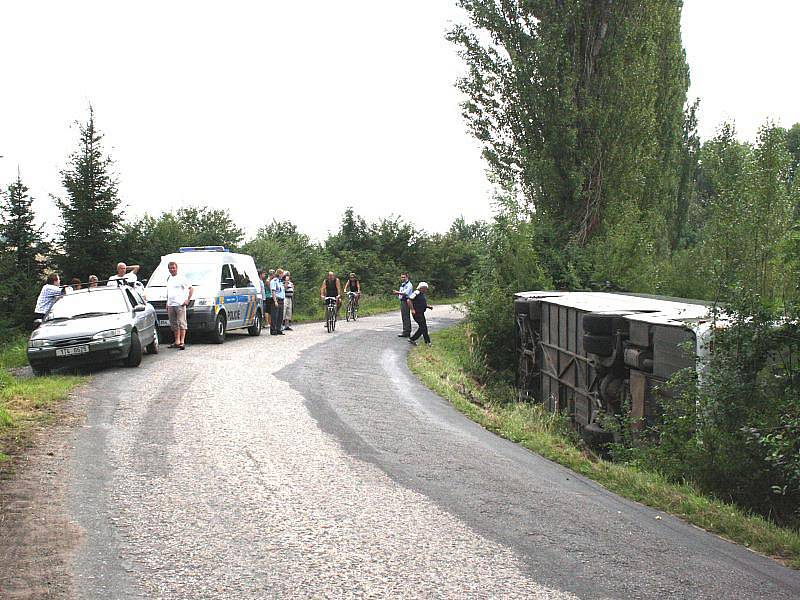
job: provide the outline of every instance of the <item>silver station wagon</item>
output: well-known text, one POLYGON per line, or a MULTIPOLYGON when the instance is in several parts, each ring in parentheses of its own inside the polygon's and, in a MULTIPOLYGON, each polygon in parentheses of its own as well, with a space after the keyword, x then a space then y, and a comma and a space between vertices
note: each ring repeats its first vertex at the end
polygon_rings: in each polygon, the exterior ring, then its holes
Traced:
POLYGON ((135 367, 141 364, 143 349, 152 354, 158 353, 158 338, 156 330, 156 313, 135 288, 124 285, 117 287, 102 287, 88 288, 73 292, 60 298, 45 316, 39 328, 32 333, 28 344, 27 357, 35 375, 45 375, 56 368, 93 365, 121 360, 126 366, 135 367))

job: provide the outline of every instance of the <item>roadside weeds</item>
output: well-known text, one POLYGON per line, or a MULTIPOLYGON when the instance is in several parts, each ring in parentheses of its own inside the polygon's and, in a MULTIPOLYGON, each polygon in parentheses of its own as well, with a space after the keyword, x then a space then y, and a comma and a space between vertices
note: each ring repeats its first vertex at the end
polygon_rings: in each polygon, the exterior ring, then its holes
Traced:
POLYGON ((73 388, 85 381, 87 377, 68 375, 52 375, 44 377, 25 377, 13 373, 12 369, 23 367, 27 364, 25 352, 28 337, 18 337, 0 349, 0 469, 12 457, 20 453, 29 443, 35 430, 52 422, 57 412, 58 405, 65 399, 73 388))
POLYGON ((539 404, 515 402, 515 391, 510 385, 484 386, 466 374, 465 365, 469 364, 469 354, 464 325, 458 325, 432 334, 434 344, 430 347, 417 346, 409 353, 408 364, 413 373, 428 387, 452 403, 456 409, 487 429, 601 484, 607 489, 624 497, 673 515, 691 524, 778 560, 795 569, 800 569, 800 532, 778 526, 757 515, 750 514, 738 507, 704 496, 689 484, 678 485, 671 483, 658 473, 639 470, 633 466, 608 462, 587 451, 568 427, 559 417, 547 412, 539 404))

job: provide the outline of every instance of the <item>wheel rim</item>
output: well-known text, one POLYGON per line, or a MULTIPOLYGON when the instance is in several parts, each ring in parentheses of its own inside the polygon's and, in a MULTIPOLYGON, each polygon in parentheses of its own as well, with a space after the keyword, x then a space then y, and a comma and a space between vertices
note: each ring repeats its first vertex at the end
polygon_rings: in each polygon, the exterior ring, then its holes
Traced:
POLYGON ((223 322, 220 318, 218 321, 217 328, 217 332, 219 337, 222 337, 224 333, 224 324, 223 322))

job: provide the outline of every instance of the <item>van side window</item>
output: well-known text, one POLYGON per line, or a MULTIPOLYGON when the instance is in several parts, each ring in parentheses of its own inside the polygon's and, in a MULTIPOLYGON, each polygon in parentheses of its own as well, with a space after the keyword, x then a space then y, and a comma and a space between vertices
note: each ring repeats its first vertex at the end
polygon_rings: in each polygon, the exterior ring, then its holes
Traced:
POLYGON ((222 268, 221 275, 221 279, 220 286, 223 290, 227 287, 232 287, 232 282, 236 281, 231 271, 231 265, 225 263, 222 268), (226 287, 226 281, 228 282, 226 287))
POLYGON ((241 265, 237 271, 235 266, 233 267, 236 272, 236 281, 237 287, 249 287, 253 285, 251 282, 249 277, 244 268, 241 265))
POLYGON ((234 281, 235 288, 236 287, 241 287, 241 276, 237 269, 235 265, 231 264, 230 267, 234 281))

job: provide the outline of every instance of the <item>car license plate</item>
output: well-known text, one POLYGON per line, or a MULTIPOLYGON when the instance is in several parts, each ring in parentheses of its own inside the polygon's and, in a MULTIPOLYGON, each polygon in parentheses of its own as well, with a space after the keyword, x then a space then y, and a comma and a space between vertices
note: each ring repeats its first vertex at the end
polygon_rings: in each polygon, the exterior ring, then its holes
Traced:
POLYGON ((72 347, 55 349, 56 356, 69 356, 87 353, 89 352, 89 345, 81 345, 72 347))
POLYGON ((170 325, 170 324, 169 320, 158 320, 158 326, 163 327, 169 327, 170 325))

